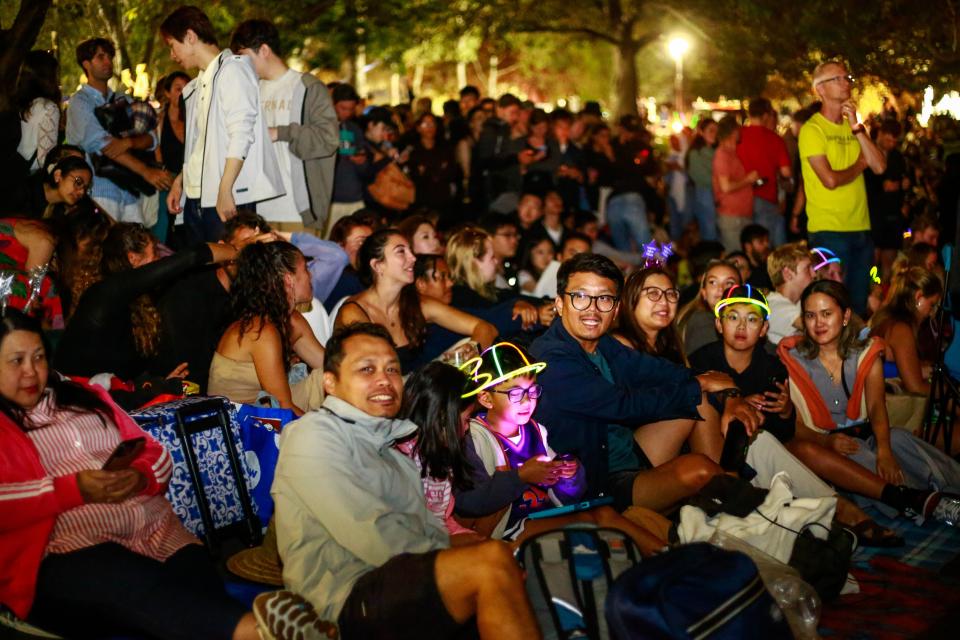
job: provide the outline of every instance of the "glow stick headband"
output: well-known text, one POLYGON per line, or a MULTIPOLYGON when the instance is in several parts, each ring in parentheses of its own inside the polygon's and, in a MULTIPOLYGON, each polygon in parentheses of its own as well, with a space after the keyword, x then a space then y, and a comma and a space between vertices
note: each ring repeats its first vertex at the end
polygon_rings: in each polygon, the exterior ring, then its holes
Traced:
POLYGON ((760 307, 764 312, 764 319, 768 319, 770 314, 770 308, 763 293, 749 284, 744 285, 737 285, 727 290, 726 296, 717 303, 714 310, 715 316, 719 318, 723 308, 735 304, 751 304, 760 307), (745 295, 735 295, 741 291, 737 291, 746 289, 745 295))
POLYGON ((471 382, 475 383, 475 388, 465 391, 461 397, 465 399, 476 395, 509 379, 529 373, 537 374, 546 367, 546 362, 531 362, 520 348, 510 342, 502 342, 493 345, 477 356, 464 363, 459 369, 468 375, 471 382), (496 373, 479 372, 485 361, 492 363, 496 373), (510 369, 511 361, 519 360, 521 366, 510 369))
POLYGON ((840 263, 841 261, 834 252, 824 247, 816 247, 810 250, 810 252, 815 258, 819 258, 819 262, 812 267, 815 272, 831 263, 840 263))

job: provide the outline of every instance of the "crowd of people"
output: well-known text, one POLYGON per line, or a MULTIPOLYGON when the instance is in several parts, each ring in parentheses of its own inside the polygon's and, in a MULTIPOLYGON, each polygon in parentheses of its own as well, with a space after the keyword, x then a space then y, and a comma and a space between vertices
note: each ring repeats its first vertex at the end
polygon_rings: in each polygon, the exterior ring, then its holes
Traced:
POLYGON ((224 48, 204 11, 185 5, 165 18, 160 33, 182 70, 161 79, 156 90, 161 110, 113 91, 115 43, 92 37, 75 51, 86 82, 62 111, 56 58, 31 51, 21 69, 9 148, 0 223, 0 550, 0 605, 18 619, 72 638, 134 633, 159 638, 288 638, 541 637, 513 552, 526 538, 575 522, 621 529, 649 557, 673 544, 676 508, 725 472, 719 463, 730 424, 742 425, 750 439, 743 476, 762 488, 786 470, 797 497, 837 497, 836 518, 866 545, 903 546, 903 539, 871 518, 870 509, 937 527, 960 522, 960 465, 946 453, 955 443, 923 441, 914 419, 930 399, 932 369, 943 347, 944 247, 953 242, 958 201, 947 188, 921 208, 908 196, 925 177, 900 150, 905 135, 926 136, 906 114, 884 113, 861 124, 850 93, 854 81, 843 63, 829 60, 811 71, 814 104, 792 115, 784 132, 769 99, 755 98, 745 114, 700 115, 694 127, 668 136, 663 148, 636 115, 609 122, 595 102, 578 112, 541 109, 510 94, 487 98, 468 85, 436 115, 428 98, 392 107, 369 104, 348 83, 327 84, 287 66, 278 31, 269 20, 243 21, 224 48), (210 558, 178 520, 163 494, 172 470, 171 456, 127 414, 160 396, 196 393, 288 409, 298 418, 283 428, 273 486, 275 548, 282 565, 283 589, 259 595, 251 610, 228 596, 210 558), (611 504, 563 516, 532 518, 539 511, 602 496, 611 504), (125 468, 103 467, 119 442, 144 442, 125 468))

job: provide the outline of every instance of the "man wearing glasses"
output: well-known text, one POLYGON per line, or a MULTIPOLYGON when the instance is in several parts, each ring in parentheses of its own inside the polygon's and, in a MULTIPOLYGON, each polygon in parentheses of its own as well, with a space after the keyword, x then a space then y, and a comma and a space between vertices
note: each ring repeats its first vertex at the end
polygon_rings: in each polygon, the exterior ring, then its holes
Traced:
POLYGON ((709 372, 696 376, 689 369, 626 347, 607 334, 617 314, 624 275, 610 259, 594 254, 579 254, 564 262, 559 271, 556 308, 559 319, 531 345, 532 355, 548 364, 537 380, 543 386, 543 397, 535 413, 537 421, 550 425, 550 446, 558 453, 570 453, 580 458, 587 476, 589 497, 604 494, 614 497, 614 507, 621 511, 632 505, 662 510, 697 492, 711 477, 722 472, 718 463, 728 422, 738 418, 752 434, 763 420, 756 410, 737 399, 733 382, 729 375, 709 372), (705 393, 725 392, 722 416, 705 399, 705 393), (682 443, 689 442, 693 454, 680 455, 682 443))
POLYGON ((861 315, 865 312, 869 281, 867 275, 873 260, 873 246, 863 172, 868 166, 876 175, 885 172, 886 159, 872 141, 863 124, 858 122, 855 103, 850 99, 853 80, 842 63, 831 60, 818 66, 813 73, 813 90, 822 102, 821 110, 800 128, 799 147, 806 199, 810 245, 830 248, 847 267, 845 283, 850 291, 854 310, 861 315))

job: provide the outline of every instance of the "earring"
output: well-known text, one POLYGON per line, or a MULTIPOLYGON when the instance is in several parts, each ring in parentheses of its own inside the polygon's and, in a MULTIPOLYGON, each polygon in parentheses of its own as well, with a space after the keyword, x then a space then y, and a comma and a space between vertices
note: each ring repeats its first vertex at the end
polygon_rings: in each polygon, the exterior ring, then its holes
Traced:
POLYGON ((846 327, 848 323, 846 322, 848 321, 844 321, 843 324, 844 327, 846 327))

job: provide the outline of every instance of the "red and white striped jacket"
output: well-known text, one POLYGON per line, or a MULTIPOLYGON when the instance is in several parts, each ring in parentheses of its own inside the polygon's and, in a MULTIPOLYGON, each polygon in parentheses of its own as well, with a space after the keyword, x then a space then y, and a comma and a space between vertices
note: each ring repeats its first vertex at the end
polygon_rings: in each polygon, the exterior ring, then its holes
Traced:
MULTIPOLYGON (((38 448, 27 434, 4 414, 0 412, 0 602, 8 607, 19 617, 25 618, 32 606, 39 566, 44 556, 58 517, 68 511, 82 506, 87 508, 79 490, 75 473, 53 476, 43 466, 38 448)), ((197 541, 179 523, 162 494, 172 473, 172 462, 169 454, 160 444, 147 434, 121 409, 113 403, 106 391, 96 386, 87 387, 105 401, 112 411, 111 418, 119 433, 118 441, 139 437, 146 437, 146 446, 130 466, 143 474, 147 485, 139 495, 112 507, 119 508, 131 501, 163 501, 166 505, 154 505, 154 512, 162 514, 166 522, 165 531, 156 533, 165 536, 164 546, 180 548, 186 543, 197 541)), ((82 518, 72 532, 72 544, 78 548, 83 544, 85 523, 82 518)), ((112 526, 109 521, 99 525, 106 531, 112 526)), ((91 536, 102 535, 103 531, 93 531, 91 526, 91 536)))

